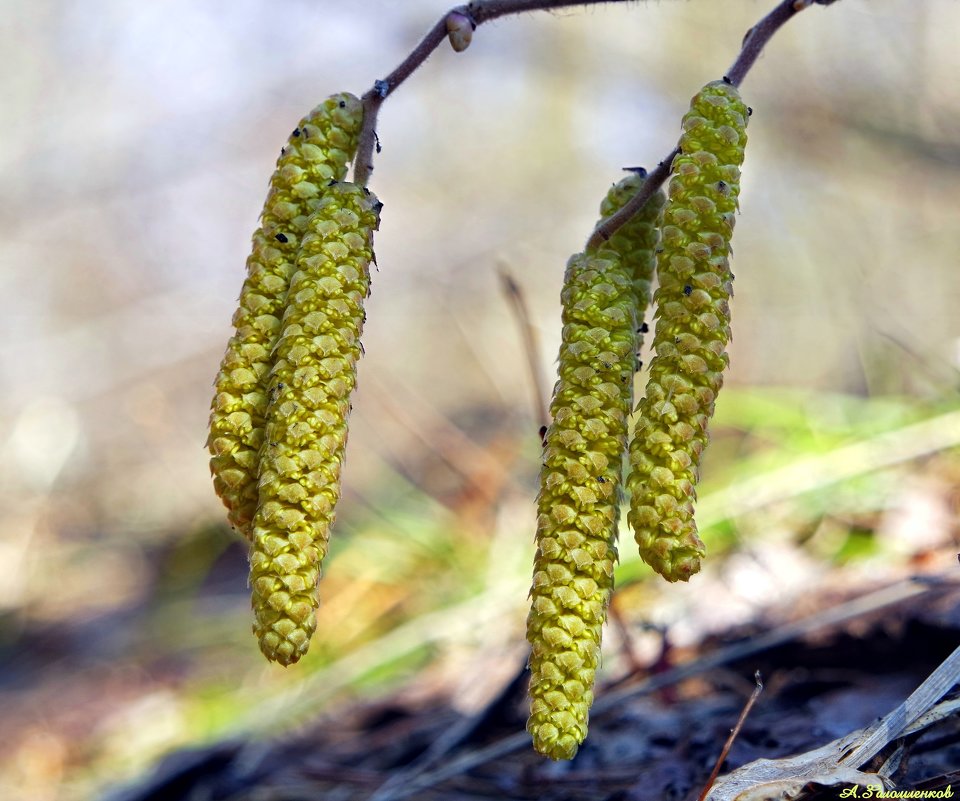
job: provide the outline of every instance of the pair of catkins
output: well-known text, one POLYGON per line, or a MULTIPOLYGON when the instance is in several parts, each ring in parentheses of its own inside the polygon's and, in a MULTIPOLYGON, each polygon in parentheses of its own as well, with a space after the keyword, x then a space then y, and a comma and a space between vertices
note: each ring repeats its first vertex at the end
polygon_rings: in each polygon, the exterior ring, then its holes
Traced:
POLYGON ((328 98, 299 123, 281 152, 247 264, 247 274, 233 321, 235 329, 216 377, 208 439, 215 490, 226 506, 231 525, 249 540, 254 631, 265 656, 284 665, 293 664, 306 652, 316 624, 317 586, 339 495, 351 394, 354 388, 373 252, 373 232, 378 227, 381 204, 367 189, 343 180, 356 150, 362 119, 361 100, 345 93, 328 98))
MULTIPOLYGON (((585 738, 603 625, 612 590, 624 455, 629 452, 630 520, 643 558, 668 581, 685 580, 698 570, 704 550, 692 517, 700 458, 726 361, 732 276, 728 264, 748 112, 732 84, 718 80, 696 94, 686 116, 667 198, 660 191, 604 244, 572 257, 567 266, 562 296, 563 327, 558 379, 551 406, 552 423, 545 433, 528 638, 531 645, 531 712, 528 724, 537 751, 555 759, 571 758, 585 738), (634 377, 655 270, 658 278, 655 352, 632 439, 627 446, 634 377)), ((304 655, 316 625, 317 587, 339 496, 351 394, 354 388, 380 203, 366 188, 342 181, 356 150, 363 109, 357 97, 342 93, 329 98, 298 124, 282 151, 253 244, 231 338, 216 379, 208 442, 215 488, 227 508, 230 524, 249 539, 254 630, 265 657, 288 666, 304 655)), ((615 214, 641 187, 645 177, 637 171, 613 187, 601 207, 603 218, 615 214)))
MULTIPOLYGON (((538 503, 537 544, 527 634, 531 647, 531 708, 527 726, 537 751, 554 759, 571 759, 585 738, 596 670, 600 661, 601 633, 612 591, 624 456, 628 455, 629 520, 643 560, 668 581, 687 580, 699 570, 704 551, 693 517, 700 460, 708 439, 708 425, 726 366, 732 284, 729 260, 749 112, 732 84, 719 80, 706 85, 692 100, 671 170, 668 197, 660 190, 604 244, 574 256, 568 261, 562 295, 563 325, 558 378, 550 408, 552 421, 545 434, 538 503), (638 405, 635 428, 628 444, 628 423, 633 407, 632 389, 655 271, 659 284, 655 297, 657 321, 645 395, 638 405)), ((613 187, 601 206, 602 218, 614 214, 642 185, 645 177, 635 173, 613 187)))

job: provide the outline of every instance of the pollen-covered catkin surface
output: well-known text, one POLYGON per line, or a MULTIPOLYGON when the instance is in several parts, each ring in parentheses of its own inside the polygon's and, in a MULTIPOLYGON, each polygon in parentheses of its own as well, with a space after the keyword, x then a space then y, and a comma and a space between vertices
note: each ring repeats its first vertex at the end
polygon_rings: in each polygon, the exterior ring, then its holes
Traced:
MULTIPOLYGON (((650 304, 653 278, 656 266, 656 250, 660 240, 660 218, 667 198, 663 190, 658 190, 638 213, 625 223, 610 239, 599 248, 599 252, 610 250, 618 254, 627 270, 632 273, 638 324, 637 337, 637 351, 643 345, 643 332, 640 327, 650 304)), ((645 171, 632 173, 613 186, 600 206, 601 219, 605 219, 613 215, 634 195, 638 192, 645 182, 645 171)))
POLYGON ((261 217, 261 225, 253 237, 253 250, 247 261, 247 274, 233 320, 235 332, 229 341, 215 383, 207 446, 211 454, 210 465, 216 492, 226 506, 231 525, 248 538, 257 500, 257 458, 263 439, 263 423, 267 400, 265 384, 272 360, 272 351, 278 334, 294 262, 309 216, 331 180, 342 180, 355 152, 363 113, 359 99, 344 92, 328 98, 299 123, 280 154, 261 217))
POLYGON ((708 84, 695 96, 684 119, 679 154, 675 159, 662 228, 662 248, 658 262, 657 323, 654 340, 655 352, 630 449, 631 470, 627 482, 631 495, 629 518, 643 559, 669 581, 686 580, 699 570, 704 548, 693 517, 701 455, 708 442, 708 426, 728 362, 726 347, 730 337, 730 300, 733 279, 729 266, 730 243, 738 202, 748 111, 734 86, 719 81, 708 84))
MULTIPOLYGON (((643 276, 648 288, 656 236, 653 223, 663 202, 652 201, 622 232, 596 251, 573 256, 567 266, 562 297, 563 327, 558 380, 551 405, 552 423, 546 431, 538 508, 537 543, 527 633, 531 648, 531 711, 527 726, 537 751, 554 759, 571 759, 586 736, 596 669, 599 665, 601 631, 613 586, 619 497, 637 342, 635 283, 643 276)), ((635 190, 639 175, 614 186, 600 211, 612 214, 635 190)))
POLYGON ((308 222, 297 259, 270 375, 264 446, 260 456, 259 502, 253 524, 251 558, 252 604, 255 616, 254 631, 267 658, 287 666, 305 654, 315 626, 316 591, 337 503, 347 435, 347 419, 361 351, 360 337, 364 320, 363 304, 369 292, 374 230, 378 227, 380 204, 371 192, 352 183, 333 185, 319 200, 308 222))

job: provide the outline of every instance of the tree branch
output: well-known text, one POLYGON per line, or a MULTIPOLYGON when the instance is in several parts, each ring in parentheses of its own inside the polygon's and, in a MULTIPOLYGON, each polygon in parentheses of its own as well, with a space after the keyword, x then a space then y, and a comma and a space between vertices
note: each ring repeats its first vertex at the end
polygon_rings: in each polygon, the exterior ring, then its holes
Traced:
POLYGON ((475 0, 464 5, 458 6, 444 14, 409 55, 387 76, 374 82, 373 87, 362 96, 364 115, 354 167, 354 182, 366 186, 373 170, 373 150, 379 150, 376 132, 376 127, 379 110, 385 99, 419 67, 448 36, 448 21, 456 15, 463 15, 474 27, 503 16, 537 10, 552 10, 566 7, 596 5, 602 2, 626 2, 626 0, 475 0))
POLYGON ((783 0, 774 9, 747 32, 743 39, 741 51, 734 63, 725 75, 725 79, 738 88, 748 72, 760 55, 767 43, 782 25, 798 13, 813 4, 813 0, 783 0))
POLYGON ((550 10, 575 6, 597 5, 604 2, 621 2, 625 0, 475 0, 468 4, 469 11, 478 24, 506 15, 537 10, 550 10))
MULTIPOLYGON (((457 18, 461 23, 465 17, 474 29, 481 24, 507 15, 539 10, 552 10, 566 7, 596 5, 602 2, 623 2, 627 0, 475 0, 464 5, 454 7, 440 18, 411 53, 385 78, 375 81, 373 87, 362 96, 364 116, 354 167, 354 182, 366 185, 373 170, 373 150, 379 151, 376 127, 379 110, 385 99, 419 67, 448 36, 451 20, 457 18)), ((781 0, 774 9, 749 30, 745 36, 738 56, 725 75, 726 80, 738 87, 761 54, 766 45, 781 26, 798 13, 812 5, 831 5, 838 0, 781 0)), ((617 212, 597 227, 588 241, 587 248, 596 248, 603 244, 644 205, 669 177, 672 161, 679 151, 675 148, 649 175, 640 191, 617 212)), ((466 43, 457 48, 464 50, 466 43)))
MULTIPOLYGON (((775 8, 748 31, 743 40, 740 53, 723 78, 738 88, 771 38, 786 22, 798 13, 813 4, 828 5, 837 0, 782 0, 775 8)), ((652 195, 659 189, 669 176, 672 162, 680 150, 676 148, 649 174, 639 192, 614 214, 598 225, 588 241, 587 248, 594 249, 600 246, 645 205, 652 195)))

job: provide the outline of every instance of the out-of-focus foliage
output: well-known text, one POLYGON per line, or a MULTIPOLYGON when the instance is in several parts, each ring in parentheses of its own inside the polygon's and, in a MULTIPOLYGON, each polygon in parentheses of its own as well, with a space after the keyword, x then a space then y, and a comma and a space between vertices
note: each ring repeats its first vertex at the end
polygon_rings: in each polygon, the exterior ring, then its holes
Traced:
MULTIPOLYGON (((551 372, 559 338, 559 290, 566 258, 583 247, 597 204, 624 166, 655 163, 673 146, 689 96, 728 67, 745 31, 769 5, 742 0, 636 3, 504 19, 478 30, 462 55, 444 47, 383 108, 374 190, 384 203, 341 505, 323 581, 317 640, 302 665, 285 671, 263 662, 250 631, 244 547, 229 531, 211 487, 203 445, 211 383, 227 337, 249 243, 279 148, 301 116, 332 91, 361 92, 398 62, 446 7, 432 0, 349 2, 126 3, 37 0, 6 7, 2 27, 0 277, 7 302, 0 351, 0 707, 0 797, 84 799, 100 784, 128 779, 169 748, 242 730, 266 731, 425 670, 427 676, 464 676, 477 653, 506 652, 521 640, 530 570, 539 448, 520 338, 496 283, 497 264, 504 261, 523 287, 542 344, 541 371, 551 372)), ((954 532, 960 463, 951 450, 957 443, 960 157, 953 135, 960 125, 958 6, 949 0, 846 0, 804 12, 777 36, 742 88, 754 113, 735 242, 732 364, 704 465, 699 520, 710 555, 691 587, 661 589, 625 547, 615 602, 626 623, 659 622, 681 643, 754 614, 767 603, 800 597, 834 568, 849 583, 878 583, 905 564, 922 566, 954 532)), ((603 665, 618 670, 617 637, 603 665)))

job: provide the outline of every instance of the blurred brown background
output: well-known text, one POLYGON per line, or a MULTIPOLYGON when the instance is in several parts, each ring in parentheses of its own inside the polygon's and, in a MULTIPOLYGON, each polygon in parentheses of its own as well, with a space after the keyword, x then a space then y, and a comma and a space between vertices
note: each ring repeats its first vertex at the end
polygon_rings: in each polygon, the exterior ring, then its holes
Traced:
MULTIPOLYGON (((674 145, 689 96, 729 66, 745 33, 773 0, 697 0, 620 4, 507 18, 481 28, 463 55, 444 47, 384 106, 378 131, 383 146, 371 187, 385 203, 340 515, 324 582, 318 636, 305 663, 287 671, 265 664, 249 631, 244 551, 229 532, 210 484, 204 440, 211 385, 227 337, 250 240, 278 150, 302 113, 336 90, 360 93, 396 65, 447 6, 434 0, 166 2, 5 1, 2 7, 0 94, 0 284, 5 301, 0 348, 0 719, 0 797, 37 800, 94 798, 100 787, 134 777, 168 749, 246 731, 269 732, 361 694, 396 686, 414 673, 467 685, 481 655, 513 653, 521 638, 532 542, 538 445, 525 353, 496 275, 502 264, 523 287, 542 349, 540 371, 549 377, 559 339, 559 291, 565 259, 583 245, 606 189, 626 166, 655 164, 674 145)), ((732 365, 704 475, 703 524, 718 561, 688 587, 648 587, 626 536, 622 580, 627 619, 671 625, 680 642, 794 597, 835 569, 867 585, 931 552, 928 569, 949 570, 960 465, 950 449, 959 443, 960 169, 960 6, 950 0, 844 0, 804 12, 777 36, 742 88, 753 113, 735 246, 736 293, 732 365)))

